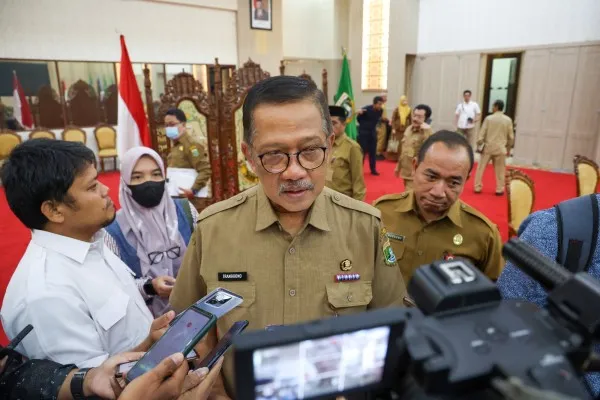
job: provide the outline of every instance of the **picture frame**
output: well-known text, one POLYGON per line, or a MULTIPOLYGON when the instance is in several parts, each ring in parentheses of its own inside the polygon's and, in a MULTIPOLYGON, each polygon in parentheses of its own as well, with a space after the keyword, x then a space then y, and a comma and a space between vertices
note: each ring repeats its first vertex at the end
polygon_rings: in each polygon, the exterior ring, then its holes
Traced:
POLYGON ((250 20, 250 28, 257 30, 272 30, 272 0, 249 0, 250 20))

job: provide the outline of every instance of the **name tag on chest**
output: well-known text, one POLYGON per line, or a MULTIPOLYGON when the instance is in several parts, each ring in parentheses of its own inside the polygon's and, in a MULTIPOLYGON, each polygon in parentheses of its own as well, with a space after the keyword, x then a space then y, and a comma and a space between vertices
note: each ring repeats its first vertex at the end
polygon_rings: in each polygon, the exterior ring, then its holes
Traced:
POLYGON ((218 281, 247 281, 248 277, 246 272, 219 272, 218 275, 218 281))

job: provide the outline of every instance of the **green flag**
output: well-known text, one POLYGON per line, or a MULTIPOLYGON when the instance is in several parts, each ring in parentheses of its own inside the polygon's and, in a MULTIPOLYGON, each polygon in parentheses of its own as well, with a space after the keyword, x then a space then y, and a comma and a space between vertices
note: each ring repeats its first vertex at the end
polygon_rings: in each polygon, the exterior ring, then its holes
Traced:
POLYGON ((337 93, 334 97, 335 105, 344 107, 346 110, 348 115, 346 129, 347 136, 356 141, 357 136, 357 129, 354 111, 354 99, 349 65, 345 51, 344 50, 342 70, 337 93))

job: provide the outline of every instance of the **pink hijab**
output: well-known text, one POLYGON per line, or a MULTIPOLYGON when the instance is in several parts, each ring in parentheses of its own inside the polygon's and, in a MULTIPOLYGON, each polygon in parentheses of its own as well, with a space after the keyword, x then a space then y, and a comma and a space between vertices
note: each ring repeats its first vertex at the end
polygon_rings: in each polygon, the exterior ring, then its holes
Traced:
POLYGON ((137 250, 137 256, 139 257, 142 276, 154 278, 167 275, 176 277, 182 259, 187 247, 185 242, 179 231, 177 213, 175 203, 169 196, 166 187, 161 202, 155 208, 145 208, 138 204, 132 197, 129 187, 133 170, 139 159, 144 156, 150 156, 157 164, 166 178, 164 164, 159 154, 150 148, 144 147, 135 147, 126 152, 121 161, 121 179, 119 193, 119 200, 122 208, 117 212, 116 220, 123 234, 131 246, 137 250), (151 265, 148 254, 157 251, 165 252, 175 246, 180 246, 180 256, 176 259, 171 259, 164 253, 161 262, 151 265))

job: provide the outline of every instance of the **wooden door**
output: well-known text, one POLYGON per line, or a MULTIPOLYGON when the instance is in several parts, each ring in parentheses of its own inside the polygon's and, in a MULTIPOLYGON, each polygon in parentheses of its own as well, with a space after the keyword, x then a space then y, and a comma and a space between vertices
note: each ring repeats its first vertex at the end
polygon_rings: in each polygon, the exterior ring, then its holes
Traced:
POLYGON ((579 56, 573 101, 570 110, 569 126, 562 166, 565 169, 572 169, 572 158, 578 154, 599 161, 599 155, 596 150, 600 144, 600 46, 586 46, 579 49, 579 56))
POLYGON ((549 68, 546 86, 541 130, 538 137, 537 156, 537 162, 541 167, 550 168, 561 168, 564 155, 569 124, 570 112, 575 84, 575 79, 577 72, 578 48, 565 48, 565 49, 550 50, 549 68))
POLYGON ((550 54, 548 50, 536 50, 525 52, 522 61, 517 110, 515 121, 516 127, 516 139, 514 153, 514 159, 517 164, 534 165, 537 161, 537 156, 536 149, 538 145, 538 133, 542 125, 543 111, 543 102, 545 98, 546 86, 550 54))

